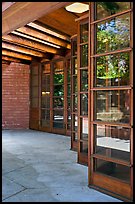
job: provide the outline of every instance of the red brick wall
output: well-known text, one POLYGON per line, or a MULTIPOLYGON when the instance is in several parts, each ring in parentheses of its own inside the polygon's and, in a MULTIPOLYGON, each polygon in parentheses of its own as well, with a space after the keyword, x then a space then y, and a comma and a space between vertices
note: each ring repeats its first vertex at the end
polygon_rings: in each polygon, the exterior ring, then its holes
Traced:
POLYGON ((4 64, 2 64, 2 128, 5 129, 20 129, 24 128, 25 129, 29 128, 29 65, 22 64, 16 63, 11 63, 10 65, 4 64))

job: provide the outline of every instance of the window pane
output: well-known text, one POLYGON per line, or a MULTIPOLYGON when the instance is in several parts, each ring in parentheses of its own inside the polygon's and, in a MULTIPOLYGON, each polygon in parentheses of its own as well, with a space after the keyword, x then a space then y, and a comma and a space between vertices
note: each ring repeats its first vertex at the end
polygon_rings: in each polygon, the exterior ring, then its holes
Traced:
POLYGON ((46 75, 42 75, 42 91, 50 92, 50 74, 44 74, 46 75))
POLYGON ((77 55, 77 39, 73 39, 75 40, 72 40, 72 53, 73 51, 72 55, 74 56, 77 55))
POLYGON ((54 96, 63 96, 64 94, 64 89, 63 85, 54 85, 54 96))
POLYGON ((130 183, 130 167, 125 166, 111 162, 106 161, 99 159, 94 159, 95 166, 94 171, 97 172, 107 175, 108 175, 115 178, 119 179, 126 182, 130 183))
POLYGON ((62 123, 53 122, 53 128, 58 128, 59 129, 64 128, 64 124, 62 123))
POLYGON ((59 62, 55 62, 54 65, 54 72, 61 72, 62 71, 63 73, 63 69, 64 65, 63 67, 63 61, 57 61, 59 62))
POLYGON ((95 60, 95 73, 94 71, 95 78, 94 76, 95 81, 94 82, 95 86, 116 86, 129 85, 130 81, 129 80, 129 74, 130 76, 129 69, 129 53, 122 53, 118 54, 111 55, 99 57, 98 56, 95 60))
POLYGON ((81 40, 80 38, 81 43, 87 42, 88 40, 88 23, 80 25, 80 34, 81 40))
POLYGON ((38 87, 33 87, 31 90, 31 97, 38 97, 38 87))
POLYGON ((77 131, 78 123, 78 117, 76 115, 72 115, 73 119, 72 117, 72 123, 73 131, 77 131))
POLYGON ((38 75, 38 66, 36 65, 37 66, 32 65, 31 72, 32 75, 38 75))
POLYGON ((43 64, 42 67, 42 73, 45 74, 50 73, 50 63, 46 63, 48 64, 43 64))
POLYGON ((50 108, 50 97, 45 96, 44 97, 43 96, 41 100, 41 104, 42 106, 40 107, 45 108, 50 108))
POLYGON ((96 3, 97 11, 97 15, 95 15, 95 20, 104 18, 106 17, 114 14, 120 12, 130 9, 130 2, 98 2, 96 3))
POLYGON ((78 140, 78 136, 77 133, 72 133, 73 135, 73 140, 76 141, 78 140))
POLYGON ((54 110, 53 112, 54 116, 53 114, 53 120, 56 122, 64 122, 64 113, 63 109, 61 110, 54 110))
POLYGON ((33 108, 37 108, 38 106, 38 98, 31 98, 31 107, 33 108))
POLYGON ((94 125, 94 131, 95 145, 95 149, 94 153, 105 155, 108 157, 112 157, 123 160, 130 161, 130 130, 129 128, 121 127, 122 126, 116 127, 104 125, 94 125))
POLYGON ((56 72, 58 73, 54 73, 54 82, 52 83, 57 84, 63 84, 64 82, 64 76, 63 72, 56 72))
POLYGON ((80 70, 81 74, 81 91, 87 91, 88 89, 88 70, 80 70))
POLYGON ((77 91, 77 76, 73 76, 73 93, 76 93, 77 91))
POLYGON ((124 15, 116 17, 117 18, 106 21, 101 22, 97 24, 97 44, 96 53, 102 53, 111 51, 118 50, 129 47, 130 39, 130 18, 129 14, 124 14, 124 15))
POLYGON ((56 108, 62 108, 64 104, 64 98, 62 97, 58 97, 60 98, 54 98, 53 101, 53 107, 56 108))
POLYGON ((88 115, 88 94, 82 94, 80 95, 81 97, 81 115, 88 115))
POLYGON ((77 75, 77 58, 76 57, 72 59, 72 63, 73 63, 72 67, 73 71, 74 72, 72 73, 77 75))
POLYGON ((99 91, 95 92, 95 100, 94 104, 95 108, 94 107, 95 113, 95 120, 110 122, 116 122, 125 123, 129 123, 130 121, 130 90, 120 90, 118 91, 99 91))
POLYGON ((67 95, 70 96, 71 94, 71 85, 69 83, 67 86, 67 95))
POLYGON ((82 142, 80 142, 80 152, 85 153, 87 154, 88 152, 88 142, 86 141, 82 142))
POLYGON ((44 124, 45 122, 46 121, 50 121, 50 110, 45 109, 44 111, 42 108, 41 113, 41 119, 44 120, 44 124))
POLYGON ((76 93, 74 96, 73 94, 73 112, 77 112, 78 106, 78 98, 76 93))
POLYGON ((88 65, 88 44, 84 44, 86 45, 82 45, 80 48, 80 56, 81 54, 80 58, 81 58, 80 62, 80 66, 83 67, 87 67, 88 65))
POLYGON ((80 118, 80 127, 81 139, 86 140, 88 140, 88 118, 80 118))

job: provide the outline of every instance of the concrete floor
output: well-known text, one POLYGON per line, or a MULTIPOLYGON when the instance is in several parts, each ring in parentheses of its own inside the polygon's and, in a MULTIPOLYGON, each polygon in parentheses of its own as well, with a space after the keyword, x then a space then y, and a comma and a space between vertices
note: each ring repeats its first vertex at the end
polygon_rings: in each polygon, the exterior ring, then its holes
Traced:
POLYGON ((122 201, 97 191, 88 187, 88 167, 81 165, 77 163, 77 153, 70 150, 70 137, 31 130, 3 130, 2 133, 2 198, 2 202, 122 202, 122 201))

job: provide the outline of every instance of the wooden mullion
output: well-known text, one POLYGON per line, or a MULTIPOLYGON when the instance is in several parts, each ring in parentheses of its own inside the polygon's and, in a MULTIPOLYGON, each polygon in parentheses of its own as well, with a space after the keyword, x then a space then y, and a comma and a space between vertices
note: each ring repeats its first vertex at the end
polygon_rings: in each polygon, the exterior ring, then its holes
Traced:
POLYGON ((89 57, 94 58, 105 56, 110 55, 111 55, 119 53, 129 52, 132 51, 132 48, 130 47, 126 48, 125 48, 121 50, 110 51, 105 53, 94 54, 89 57))
POLYGON ((104 91, 117 90, 131 90, 132 88, 132 87, 128 85, 129 86, 121 86, 119 87, 115 86, 101 87, 95 87, 90 90, 97 91, 104 91))
POLYGON ((104 18, 97 20, 91 22, 91 24, 95 24, 99 23, 103 21, 109 20, 118 16, 120 16, 124 14, 129 13, 133 10, 132 9, 128 9, 128 10, 117 13, 110 16, 108 16, 104 18))
POLYGON ((131 128, 130 124, 122 123, 108 122, 104 122, 93 120, 95 121, 90 122, 93 124, 102 125, 113 126, 117 127, 121 126, 122 127, 131 128))
POLYGON ((120 160, 113 157, 108 157, 103 155, 95 154, 90 155, 94 158, 103 160, 107 161, 112 162, 126 166, 131 167, 131 166, 130 162, 126 162, 125 160, 120 160))

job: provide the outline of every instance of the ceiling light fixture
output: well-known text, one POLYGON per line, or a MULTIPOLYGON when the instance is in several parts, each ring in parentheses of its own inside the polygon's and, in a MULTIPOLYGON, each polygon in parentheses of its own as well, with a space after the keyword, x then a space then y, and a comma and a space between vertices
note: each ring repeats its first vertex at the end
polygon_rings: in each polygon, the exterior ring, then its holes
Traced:
POLYGON ((89 10, 89 5, 87 4, 76 2, 70 5, 65 7, 66 10, 72 12, 78 13, 82 13, 89 10))

